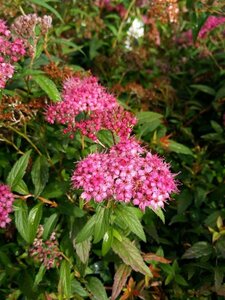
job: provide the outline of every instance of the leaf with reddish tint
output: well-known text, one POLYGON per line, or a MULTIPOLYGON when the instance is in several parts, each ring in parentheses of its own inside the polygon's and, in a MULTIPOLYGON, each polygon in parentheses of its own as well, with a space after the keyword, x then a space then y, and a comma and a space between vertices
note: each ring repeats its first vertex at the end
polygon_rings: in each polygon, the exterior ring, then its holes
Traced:
POLYGON ((121 241, 116 238, 113 239, 112 246, 113 251, 122 259, 124 263, 132 267, 132 269, 145 275, 152 277, 152 274, 150 270, 144 262, 144 261, 137 247, 127 238, 123 236, 121 241))
POLYGON ((145 253, 143 257, 145 261, 156 261, 162 263, 167 264, 171 263, 171 260, 169 260, 161 256, 159 256, 153 253, 145 253))
POLYGON ((112 289, 112 293, 111 300, 115 300, 117 298, 126 282, 126 281, 132 270, 130 266, 123 264, 121 264, 117 270, 114 277, 114 281, 112 289))

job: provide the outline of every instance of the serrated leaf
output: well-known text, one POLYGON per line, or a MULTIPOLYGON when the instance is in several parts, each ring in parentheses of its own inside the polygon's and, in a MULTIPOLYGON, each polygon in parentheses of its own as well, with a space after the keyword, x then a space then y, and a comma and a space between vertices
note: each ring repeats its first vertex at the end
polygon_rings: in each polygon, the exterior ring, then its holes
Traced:
POLYGON ((163 212, 161 208, 156 209, 158 210, 153 210, 153 211, 161 220, 165 225, 165 217, 163 212))
POLYGON ((108 252, 110 249, 112 245, 113 237, 113 232, 112 228, 109 228, 105 234, 104 233, 102 244, 102 255, 105 256, 108 252))
POLYGON ((64 299, 70 299, 71 293, 71 282, 70 269, 70 265, 68 261, 64 260, 63 260, 60 267, 59 278, 59 282, 58 289, 59 293, 63 300, 64 299))
POLYGON ((40 195, 43 190, 45 186, 48 181, 49 175, 49 165, 47 159, 43 156, 39 156, 34 163, 31 173, 31 175, 32 181, 35 187, 34 195, 37 197, 40 195))
POLYGON ((71 282, 71 287, 72 293, 75 293, 82 297, 88 297, 89 294, 88 293, 82 286, 79 281, 77 281, 74 277, 71 282))
POLYGON ((28 208, 26 203, 22 200, 17 200, 13 203, 15 219, 15 224, 18 231, 25 241, 29 243, 29 236, 28 217, 28 208))
POLYGON ((93 243, 98 243, 103 237, 105 233, 108 229, 109 223, 109 209, 108 209, 104 207, 98 207, 96 214, 96 219, 94 229, 94 239, 93 243))
POLYGON ((189 86, 195 89, 203 92, 210 95, 214 96, 216 93, 214 89, 208 86, 199 84, 196 84, 189 86))
POLYGON ((55 84, 52 80, 47 77, 43 75, 36 75, 31 78, 40 86, 40 87, 48 96, 52 101, 56 102, 61 100, 61 97, 59 92, 55 84))
POLYGON ((127 280, 127 279, 131 273, 132 270, 130 266, 123 264, 121 264, 117 270, 115 274, 113 283, 112 292, 111 300, 116 300, 116 299, 119 295, 123 288, 127 280))
POLYGON ((200 257, 210 255, 212 252, 212 246, 208 243, 204 241, 199 241, 201 242, 198 242, 193 245, 187 250, 186 251, 182 257, 183 259, 187 259, 200 258, 200 257))
POLYGON ((115 238, 113 239, 112 248, 115 253, 122 259, 124 263, 130 266, 134 270, 148 276, 152 277, 152 274, 150 270, 144 262, 144 261, 139 251, 136 247, 128 238, 124 237, 122 237, 122 241, 119 241, 119 240, 115 238))
POLYGON ((164 264, 168 264, 171 263, 171 260, 169 260, 165 258, 154 253, 145 253, 143 257, 145 261, 154 261, 159 262, 164 264))
POLYGON ((108 299, 105 288, 104 287, 102 283, 98 278, 94 277, 89 277, 88 279, 87 288, 91 293, 91 299, 98 300, 108 300, 108 299))
POLYGON ((22 179, 24 175, 29 161, 31 150, 30 150, 27 152, 21 157, 19 159, 13 166, 7 177, 6 181, 7 183, 11 188, 13 190, 22 179))
POLYGON ((132 232, 145 242, 146 242, 146 239, 144 231, 140 221, 132 209, 132 208, 126 206, 120 205, 119 204, 115 210, 116 217, 117 216, 120 220, 120 221, 124 223, 125 226, 129 226, 128 227, 130 230, 132 232))
POLYGON ((35 277, 34 283, 34 287, 38 286, 39 284, 42 280, 44 276, 46 271, 46 267, 42 264, 40 267, 38 272, 35 277))
POLYGON ((21 179, 15 187, 14 186, 14 191, 22 195, 28 195, 29 193, 28 187, 27 187, 26 183, 22 180, 21 179))
POLYGON ((143 124, 144 123, 150 123, 156 121, 154 120, 159 120, 163 118, 163 115, 162 115, 158 113, 148 111, 146 112, 140 112, 136 114, 136 116, 138 120, 138 122, 143 124))
POLYGON ((55 213, 51 215, 47 220, 44 225, 43 239, 46 240, 52 232, 55 227, 56 224, 58 220, 58 215, 55 213))
POLYGON ((29 241, 31 243, 33 243, 35 237, 37 232, 38 226, 39 226, 42 215, 43 204, 41 203, 39 203, 33 207, 30 211, 28 217, 29 241))
POLYGON ((168 143, 167 149, 169 149, 169 150, 180 154, 193 155, 193 153, 191 149, 186 146, 182 144, 169 139, 168 140, 167 139, 168 143))
POLYGON ((94 227, 96 222, 96 215, 95 215, 91 217, 82 229, 78 234, 76 238, 76 243, 80 243, 84 241, 90 237, 90 235, 91 237, 94 231, 94 227))
POLYGON ((78 243, 77 244, 75 240, 74 246, 77 254, 83 264, 86 264, 88 262, 90 250, 91 248, 91 237, 89 237, 89 238, 82 242, 78 243))

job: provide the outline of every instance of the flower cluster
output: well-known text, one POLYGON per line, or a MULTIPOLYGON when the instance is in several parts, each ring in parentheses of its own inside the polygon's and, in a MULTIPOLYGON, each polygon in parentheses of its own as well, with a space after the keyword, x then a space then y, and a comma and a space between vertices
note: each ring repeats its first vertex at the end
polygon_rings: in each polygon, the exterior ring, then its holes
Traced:
POLYGON ((122 140, 116 145, 111 148, 108 153, 99 153, 91 154, 86 158, 78 163, 72 177, 73 188, 82 188, 84 191, 81 196, 85 200, 89 201, 93 199, 97 202, 101 202, 105 200, 113 199, 117 201, 127 202, 131 202, 135 205, 137 205, 144 211, 146 207, 150 207, 155 210, 161 207, 170 199, 170 194, 177 191, 177 186, 173 175, 170 171, 169 165, 156 155, 154 155, 142 148, 135 139, 131 139, 122 140))
POLYGON ((220 25, 225 23, 225 17, 219 16, 209 16, 204 24, 201 29, 198 35, 199 38, 201 39, 206 37, 208 33, 212 31, 212 30, 220 25))
POLYGON ((44 15, 46 16, 40 17, 39 17, 35 14, 27 14, 29 15, 24 15, 17 17, 11 27, 14 36, 16 36, 22 39, 25 45, 28 50, 29 55, 32 56, 34 55, 38 40, 39 40, 40 36, 45 36, 48 32, 52 25, 52 20, 51 16, 44 15), (36 29, 39 28, 39 30, 36 29))
POLYGON ((34 241, 32 246, 29 251, 31 256, 36 258, 36 260, 40 262, 48 269, 52 268, 57 267, 60 265, 60 261, 62 260, 62 255, 60 251, 58 241, 57 241, 55 232, 52 233, 49 239, 50 240, 43 241, 42 237, 43 233, 43 226, 40 225, 38 229, 37 237, 34 241))
POLYGON ((50 105, 47 110, 46 115, 46 120, 51 124, 55 123, 63 124, 67 126, 63 133, 70 133, 79 129, 82 133, 97 142, 97 132, 102 129, 107 129, 112 131, 120 137, 128 137, 132 130, 132 128, 136 123, 136 118, 130 113, 124 110, 117 102, 115 97, 110 94, 100 85, 95 77, 91 76, 86 78, 73 77, 65 81, 62 95, 63 101, 50 105), (82 119, 81 113, 85 114, 82 119))
POLYGON ((12 35, 5 22, 5 21, 0 19, 0 89, 5 87, 5 85, 8 79, 12 77, 14 73, 14 63, 21 59, 21 57, 25 55, 25 49, 24 44, 22 40, 17 38, 12 38, 12 35))
POLYGON ((10 190, 10 189, 7 185, 3 184, 0 184, 0 228, 5 228, 7 224, 11 222, 9 215, 12 211, 12 207, 14 199, 14 197, 10 190))

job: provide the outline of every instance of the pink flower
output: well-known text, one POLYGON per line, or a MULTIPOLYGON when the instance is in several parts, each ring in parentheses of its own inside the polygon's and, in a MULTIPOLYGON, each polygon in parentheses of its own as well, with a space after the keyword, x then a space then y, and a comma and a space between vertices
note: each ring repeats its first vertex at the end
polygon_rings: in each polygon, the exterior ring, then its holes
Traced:
POLYGON ((25 49, 23 41, 19 39, 14 40, 11 35, 11 33, 3 20, 0 19, 0 89, 5 87, 7 80, 13 76, 14 72, 14 66, 13 64, 18 61, 21 57, 25 55, 25 49))
POLYGON ((170 166, 164 162, 161 158, 148 152, 143 148, 139 144, 135 139, 120 140, 122 141, 111 148, 108 153, 101 153, 91 154, 86 158, 78 163, 72 177, 73 188, 83 189, 82 198, 88 201, 92 199, 97 202, 113 199, 116 201, 126 202, 130 202, 138 206, 144 211, 146 207, 150 207, 155 210, 161 207, 170 199, 170 194, 178 191, 176 183, 174 179, 175 175, 170 172, 170 166))
POLYGON ((98 131, 103 129, 110 130, 121 138, 128 138, 131 132, 133 127, 136 123, 136 118, 131 113, 126 111, 121 107, 119 105, 114 97, 105 90, 98 82, 97 78, 90 76, 82 79, 78 77, 73 77, 69 79, 64 83, 62 96, 63 101, 51 105, 47 108, 46 115, 46 119, 50 124, 57 123, 65 125, 64 133, 72 133, 78 130, 84 135, 97 142, 97 135, 98 131), (76 118, 83 112, 83 118, 76 118))
POLYGON ((206 37, 208 33, 214 29, 215 28, 224 23, 225 23, 225 17, 217 16, 209 16, 204 24, 201 28, 200 33, 199 31, 198 37, 201 39, 206 37))
POLYGON ((0 228, 5 228, 7 224, 11 222, 9 215, 12 211, 12 206, 14 199, 14 197, 10 190, 10 189, 7 185, 3 184, 0 184, 0 228))

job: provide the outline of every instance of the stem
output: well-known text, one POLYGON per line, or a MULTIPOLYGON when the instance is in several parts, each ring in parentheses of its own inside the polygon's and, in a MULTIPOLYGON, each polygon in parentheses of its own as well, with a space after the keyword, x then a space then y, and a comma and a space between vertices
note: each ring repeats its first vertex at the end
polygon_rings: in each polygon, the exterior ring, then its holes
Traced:
POLYGON ((29 138, 28 136, 21 132, 11 126, 7 126, 8 128, 15 132, 19 135, 23 137, 23 138, 27 140, 27 141, 36 151, 41 157, 42 155, 42 154, 38 148, 36 146, 29 138))
MULTIPOLYGON (((43 197, 39 196, 38 195, 37 199, 46 204, 52 205, 50 206, 53 207, 57 207, 58 205, 55 201, 51 201, 43 197)), ((31 197, 35 198, 36 197, 32 194, 24 195, 25 196, 14 194, 15 199, 16 198, 19 198, 23 200, 26 200, 31 197)))
POLYGON ((8 144, 12 146, 16 149, 18 153, 23 155, 25 153, 23 152, 12 142, 6 138, 2 136, 0 139, 0 141, 6 142, 8 144))
POLYGON ((118 30, 117 36, 112 46, 112 48, 115 48, 117 44, 117 43, 120 38, 121 33, 125 24, 125 22, 127 19, 131 10, 133 5, 135 4, 136 0, 132 0, 132 1, 129 6, 127 11, 123 19, 122 20, 122 21, 118 30))

